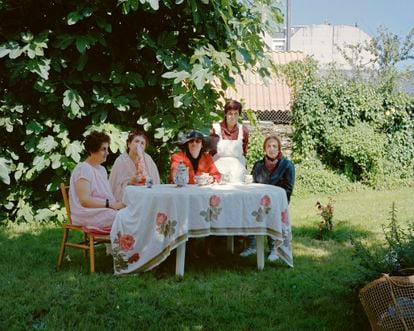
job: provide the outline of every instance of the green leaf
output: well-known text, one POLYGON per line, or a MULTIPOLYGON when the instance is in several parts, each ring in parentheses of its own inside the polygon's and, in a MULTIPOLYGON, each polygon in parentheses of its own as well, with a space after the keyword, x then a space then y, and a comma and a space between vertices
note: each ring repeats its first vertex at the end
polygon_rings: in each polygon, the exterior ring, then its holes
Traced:
POLYGON ((67 17, 67 24, 69 25, 73 25, 77 23, 77 22, 83 18, 83 17, 78 11, 74 11, 74 12, 69 13, 67 17))
POLYGON ((177 71, 167 72, 162 75, 163 78, 171 79, 174 78, 174 83, 177 84, 182 81, 186 79, 191 77, 191 76, 187 71, 181 70, 183 71, 177 71))
POLYGON ((50 152, 52 150, 58 146, 58 144, 54 139, 54 137, 49 135, 50 136, 45 137, 40 139, 38 146, 38 150, 39 149, 46 153, 50 152))
POLYGON ((50 160, 45 158, 45 155, 40 155, 42 156, 36 156, 33 161, 33 165, 35 170, 38 172, 42 171, 42 170, 50 165, 50 160))
POLYGON ((32 59, 27 62, 26 66, 28 70, 39 75, 42 78, 46 80, 49 78, 50 63, 49 59, 40 58, 42 59, 32 59))
POLYGON ((72 158, 74 161, 78 163, 80 160, 80 155, 82 151, 82 146, 79 141, 74 141, 67 146, 65 150, 65 155, 72 158))
POLYGON ((31 120, 26 126, 26 133, 27 135, 31 135, 33 133, 37 134, 42 132, 43 131, 43 127, 40 123, 35 120, 31 120))
POLYGON ((49 220, 55 216, 55 213, 49 209, 45 208, 43 208, 38 210, 34 218, 37 221, 47 221, 49 220))
POLYGON ((4 158, 0 158, 0 180, 4 183, 8 185, 10 184, 10 179, 9 172, 10 174, 10 169, 8 165, 10 162, 10 161, 4 158))
POLYGON ((80 108, 84 108, 84 103, 82 98, 76 90, 67 90, 64 92, 63 105, 65 108, 69 108, 71 112, 76 117, 79 113, 80 108))
POLYGON ((147 0, 147 1, 150 5, 153 10, 158 10, 159 8, 159 0, 147 0))
POLYGON ((99 16, 97 17, 96 18, 96 22, 99 28, 103 29, 104 30, 109 33, 113 32, 112 31, 112 26, 111 24, 107 22, 107 20, 99 16))
POLYGON ((74 38, 74 37, 70 35, 65 34, 57 37, 56 47, 62 50, 64 50, 73 42, 74 38))
POLYGON ((164 136, 165 130, 162 126, 161 128, 157 128, 155 131, 154 138, 157 139, 162 139, 164 136))
POLYGON ((196 86, 197 89, 199 90, 203 89, 203 88, 205 84, 206 76, 208 72, 208 70, 203 68, 201 65, 197 64, 193 66, 192 75, 191 73, 191 78, 196 86))
POLYGON ((23 42, 28 43, 32 41, 34 37, 32 33, 30 32, 22 32, 21 34, 21 38, 23 42))
POLYGON ((89 49, 90 47, 89 39, 83 36, 76 38, 75 43, 76 47, 80 53, 84 53, 86 49, 89 49))

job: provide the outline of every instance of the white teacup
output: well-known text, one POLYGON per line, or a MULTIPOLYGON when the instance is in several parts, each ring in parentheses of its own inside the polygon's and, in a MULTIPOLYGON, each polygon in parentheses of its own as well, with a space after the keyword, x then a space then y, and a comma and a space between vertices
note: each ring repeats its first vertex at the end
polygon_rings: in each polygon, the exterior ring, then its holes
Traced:
POLYGON ((245 184, 249 184, 253 183, 253 176, 248 174, 244 175, 244 182, 245 184))
POLYGON ((207 175, 208 176, 202 175, 200 176, 194 176, 194 179, 197 184, 202 186, 203 185, 207 185, 211 182, 212 178, 211 176, 207 175))

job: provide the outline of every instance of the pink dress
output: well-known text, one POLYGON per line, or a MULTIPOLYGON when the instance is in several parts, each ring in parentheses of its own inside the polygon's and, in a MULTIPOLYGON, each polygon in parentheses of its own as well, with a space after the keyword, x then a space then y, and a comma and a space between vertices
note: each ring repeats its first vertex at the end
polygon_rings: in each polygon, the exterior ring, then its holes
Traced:
MULTIPOLYGON (((114 195, 117 201, 122 201, 124 191, 129 181, 136 171, 136 168, 134 163, 126 151, 119 156, 117 158, 112 168, 111 173, 109 177, 109 181, 114 195)), ((144 158, 143 167, 147 175, 153 179, 153 184, 160 184, 160 178, 158 170, 156 165, 151 156, 144 152, 144 158)))
POLYGON ((102 199, 107 199, 111 202, 115 201, 108 179, 106 169, 102 166, 94 167, 86 162, 82 162, 77 165, 73 171, 70 179, 69 200, 71 211, 72 222, 76 225, 88 226, 92 226, 101 228, 111 226, 115 218, 117 211, 109 208, 86 208, 81 205, 75 189, 75 183, 82 178, 89 182, 92 197, 102 199))

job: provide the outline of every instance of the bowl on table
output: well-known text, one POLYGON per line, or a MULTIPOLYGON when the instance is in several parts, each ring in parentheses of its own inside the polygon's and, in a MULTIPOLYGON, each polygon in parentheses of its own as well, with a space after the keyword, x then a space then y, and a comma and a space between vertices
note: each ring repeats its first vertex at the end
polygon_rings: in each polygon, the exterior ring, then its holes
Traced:
POLYGON ((210 184, 213 180, 213 178, 211 176, 202 174, 204 175, 196 176, 195 175, 194 179, 196 183, 197 184, 201 186, 210 184))

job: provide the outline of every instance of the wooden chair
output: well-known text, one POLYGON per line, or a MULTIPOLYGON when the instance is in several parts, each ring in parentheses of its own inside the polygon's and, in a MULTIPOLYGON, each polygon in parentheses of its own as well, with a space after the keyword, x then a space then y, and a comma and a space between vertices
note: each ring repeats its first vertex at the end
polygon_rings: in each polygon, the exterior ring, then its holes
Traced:
POLYGON ((62 265, 64 257, 65 249, 66 247, 70 247, 79 249, 83 250, 85 258, 87 253, 89 253, 90 261, 90 269, 91 273, 95 273, 95 245, 106 243, 110 243, 110 238, 109 236, 110 230, 100 230, 96 231, 77 225, 72 224, 71 213, 68 196, 69 187, 61 182, 60 187, 64 203, 66 209, 68 222, 63 224, 62 225, 64 231, 60 249, 59 257, 57 263, 57 271, 59 271, 62 265), (81 232, 83 234, 84 240, 81 242, 74 243, 72 242, 68 242, 70 230, 81 232))

